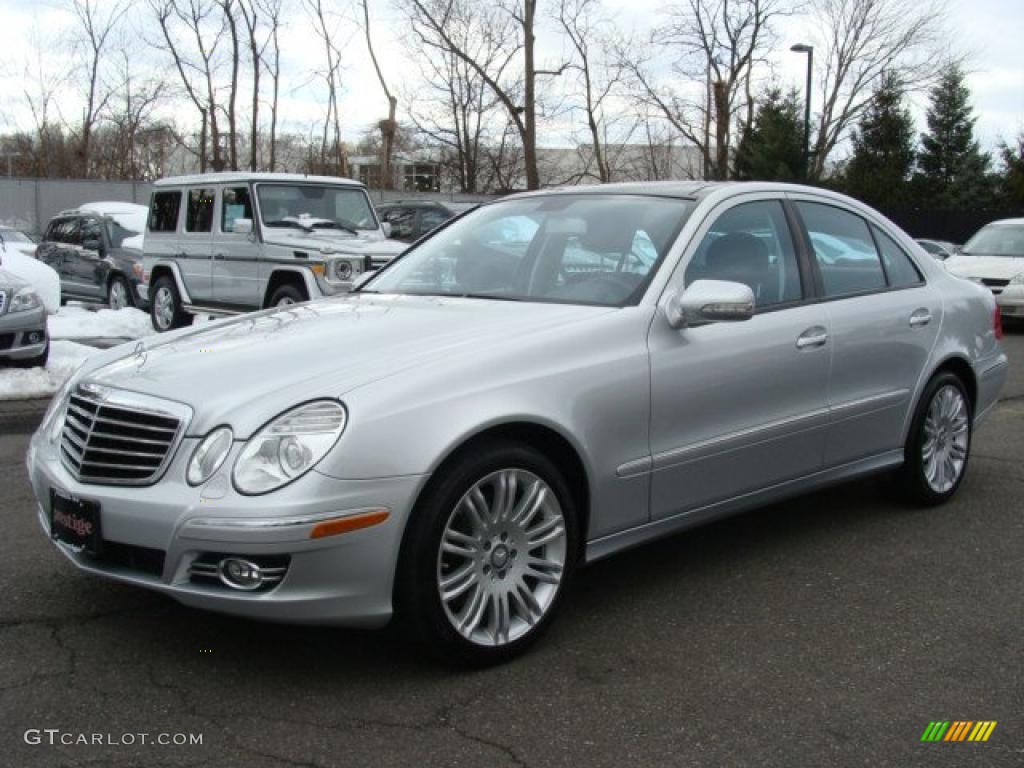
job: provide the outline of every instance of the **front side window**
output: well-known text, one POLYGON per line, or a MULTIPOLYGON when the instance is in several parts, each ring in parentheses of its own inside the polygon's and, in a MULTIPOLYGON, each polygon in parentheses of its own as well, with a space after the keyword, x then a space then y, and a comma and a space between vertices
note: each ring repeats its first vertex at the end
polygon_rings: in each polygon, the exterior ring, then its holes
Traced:
POLYGON ((687 200, 636 195, 559 194, 504 201, 477 209, 428 238, 369 282, 364 289, 369 292, 472 297, 508 300, 624 306, 637 303, 662 262, 694 204, 687 200))
POLYGON ((212 188, 189 189, 185 231, 203 233, 212 231, 213 215, 216 190, 212 188))
POLYGON ((252 203, 248 187, 226 188, 222 190, 222 203, 221 232, 230 233, 234 231, 234 224, 237 219, 253 219, 252 203))
POLYGON ((181 201, 181 191, 168 191, 155 193, 152 199, 148 224, 150 232, 172 233, 176 231, 181 201))
POLYGON ((102 239, 102 226, 99 220, 91 219, 83 219, 81 223, 81 238, 83 244, 88 243, 90 247, 96 248, 102 239))
POLYGON ((54 240, 61 243, 73 245, 80 245, 82 240, 80 228, 80 221, 76 218, 71 218, 60 221, 56 228, 54 240))
POLYGON ((292 228, 310 231, 317 229, 348 231, 355 234, 358 230, 376 230, 378 226, 376 218, 365 191, 360 188, 302 184, 258 184, 256 190, 263 227, 285 229, 292 228))
POLYGON ((886 280, 884 270, 867 223, 860 217, 836 207, 819 203, 797 202, 796 206, 805 225, 823 281, 825 294, 828 298, 886 289, 886 280))
POLYGON ((686 270, 686 285, 698 279, 711 279, 738 282, 748 285, 755 294, 755 306, 760 308, 797 301, 803 298, 802 284, 794 244, 781 201, 760 201, 737 205, 724 213, 717 219, 703 239, 686 270))

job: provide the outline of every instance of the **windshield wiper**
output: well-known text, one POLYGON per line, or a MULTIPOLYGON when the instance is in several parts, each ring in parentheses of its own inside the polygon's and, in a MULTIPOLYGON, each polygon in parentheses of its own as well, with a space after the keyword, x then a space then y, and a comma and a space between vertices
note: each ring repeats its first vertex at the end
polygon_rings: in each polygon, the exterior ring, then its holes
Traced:
POLYGON ((291 220, 274 220, 270 221, 265 221, 263 226, 272 227, 291 227, 300 229, 304 231, 311 231, 311 229, 304 226, 297 221, 291 220))
POLYGON ((312 229, 321 228, 336 228, 350 233, 353 235, 358 235, 357 230, 340 222, 330 221, 319 221, 312 225, 312 229))

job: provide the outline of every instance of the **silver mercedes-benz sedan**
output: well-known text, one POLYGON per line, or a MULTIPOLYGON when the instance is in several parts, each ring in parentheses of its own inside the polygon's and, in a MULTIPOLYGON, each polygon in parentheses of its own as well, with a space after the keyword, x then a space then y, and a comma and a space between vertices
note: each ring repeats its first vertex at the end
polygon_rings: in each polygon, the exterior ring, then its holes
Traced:
POLYGON ((60 551, 84 570, 163 592, 188 605, 270 620, 380 626, 396 614, 415 637, 462 660, 487 663, 519 653, 548 626, 579 565, 712 519, 872 472, 893 471, 908 499, 934 505, 954 495, 967 469, 972 433, 995 403, 1007 370, 996 303, 987 289, 949 274, 891 222, 858 202, 822 190, 774 184, 672 183, 571 188, 516 195, 453 219, 349 295, 253 314, 117 348, 90 359, 57 396, 31 444, 28 463, 41 525, 60 551))

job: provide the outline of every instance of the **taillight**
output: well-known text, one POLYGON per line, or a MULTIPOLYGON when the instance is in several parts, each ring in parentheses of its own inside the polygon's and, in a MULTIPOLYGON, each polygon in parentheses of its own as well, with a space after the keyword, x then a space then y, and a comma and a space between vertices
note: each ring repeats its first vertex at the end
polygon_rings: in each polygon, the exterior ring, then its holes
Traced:
POLYGON ((996 339, 1000 341, 1003 337, 1003 327, 1001 317, 1001 313, 999 307, 997 306, 994 311, 993 326, 994 334, 996 339))

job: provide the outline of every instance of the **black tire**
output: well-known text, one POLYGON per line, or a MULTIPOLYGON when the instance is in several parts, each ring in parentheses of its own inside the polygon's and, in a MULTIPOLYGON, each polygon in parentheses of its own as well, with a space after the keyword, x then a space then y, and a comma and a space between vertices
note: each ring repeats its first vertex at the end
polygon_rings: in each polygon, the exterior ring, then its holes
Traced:
POLYGON ((181 304, 180 296, 174 279, 168 275, 161 275, 152 284, 150 291, 150 311, 152 326, 159 332, 165 332, 192 324, 194 316, 184 311, 181 304), (160 304, 158 298, 162 290, 168 290, 172 307, 171 315, 169 323, 162 321, 160 313, 160 304))
POLYGON ((135 306, 132 289, 127 280, 122 275, 115 275, 109 280, 107 290, 107 306, 112 309, 131 308, 135 306), (124 302, 123 306, 116 306, 117 302, 115 295, 116 290, 123 290, 124 302))
POLYGON ((905 500, 919 506, 935 506, 946 502, 955 494, 967 472, 973 435, 973 409, 969 395, 963 382, 958 376, 950 372, 942 372, 933 377, 925 387, 914 414, 905 446, 904 463, 895 476, 898 490, 905 500), (966 448, 961 469, 950 487, 945 490, 937 490, 929 483, 925 467, 924 449, 927 438, 925 427, 929 409, 938 394, 947 387, 953 387, 962 399, 966 413, 966 448))
POLYGON ((477 666, 499 663, 521 654, 543 634, 555 616, 574 574, 579 548, 578 514, 568 484, 555 464, 543 454, 527 445, 509 441, 495 441, 458 454, 433 478, 412 512, 404 537, 395 582, 395 608, 399 626, 426 651, 448 662, 477 666), (543 614, 523 635, 501 645, 481 645, 462 636, 454 627, 446 614, 438 586, 438 560, 442 536, 455 507, 469 489, 482 479, 502 469, 523 470, 539 477, 554 493, 565 521, 565 559, 560 582, 552 600, 543 614))
POLYGON ((292 284, 285 284, 278 287, 272 294, 268 306, 273 307, 303 302, 308 300, 304 290, 292 284))

